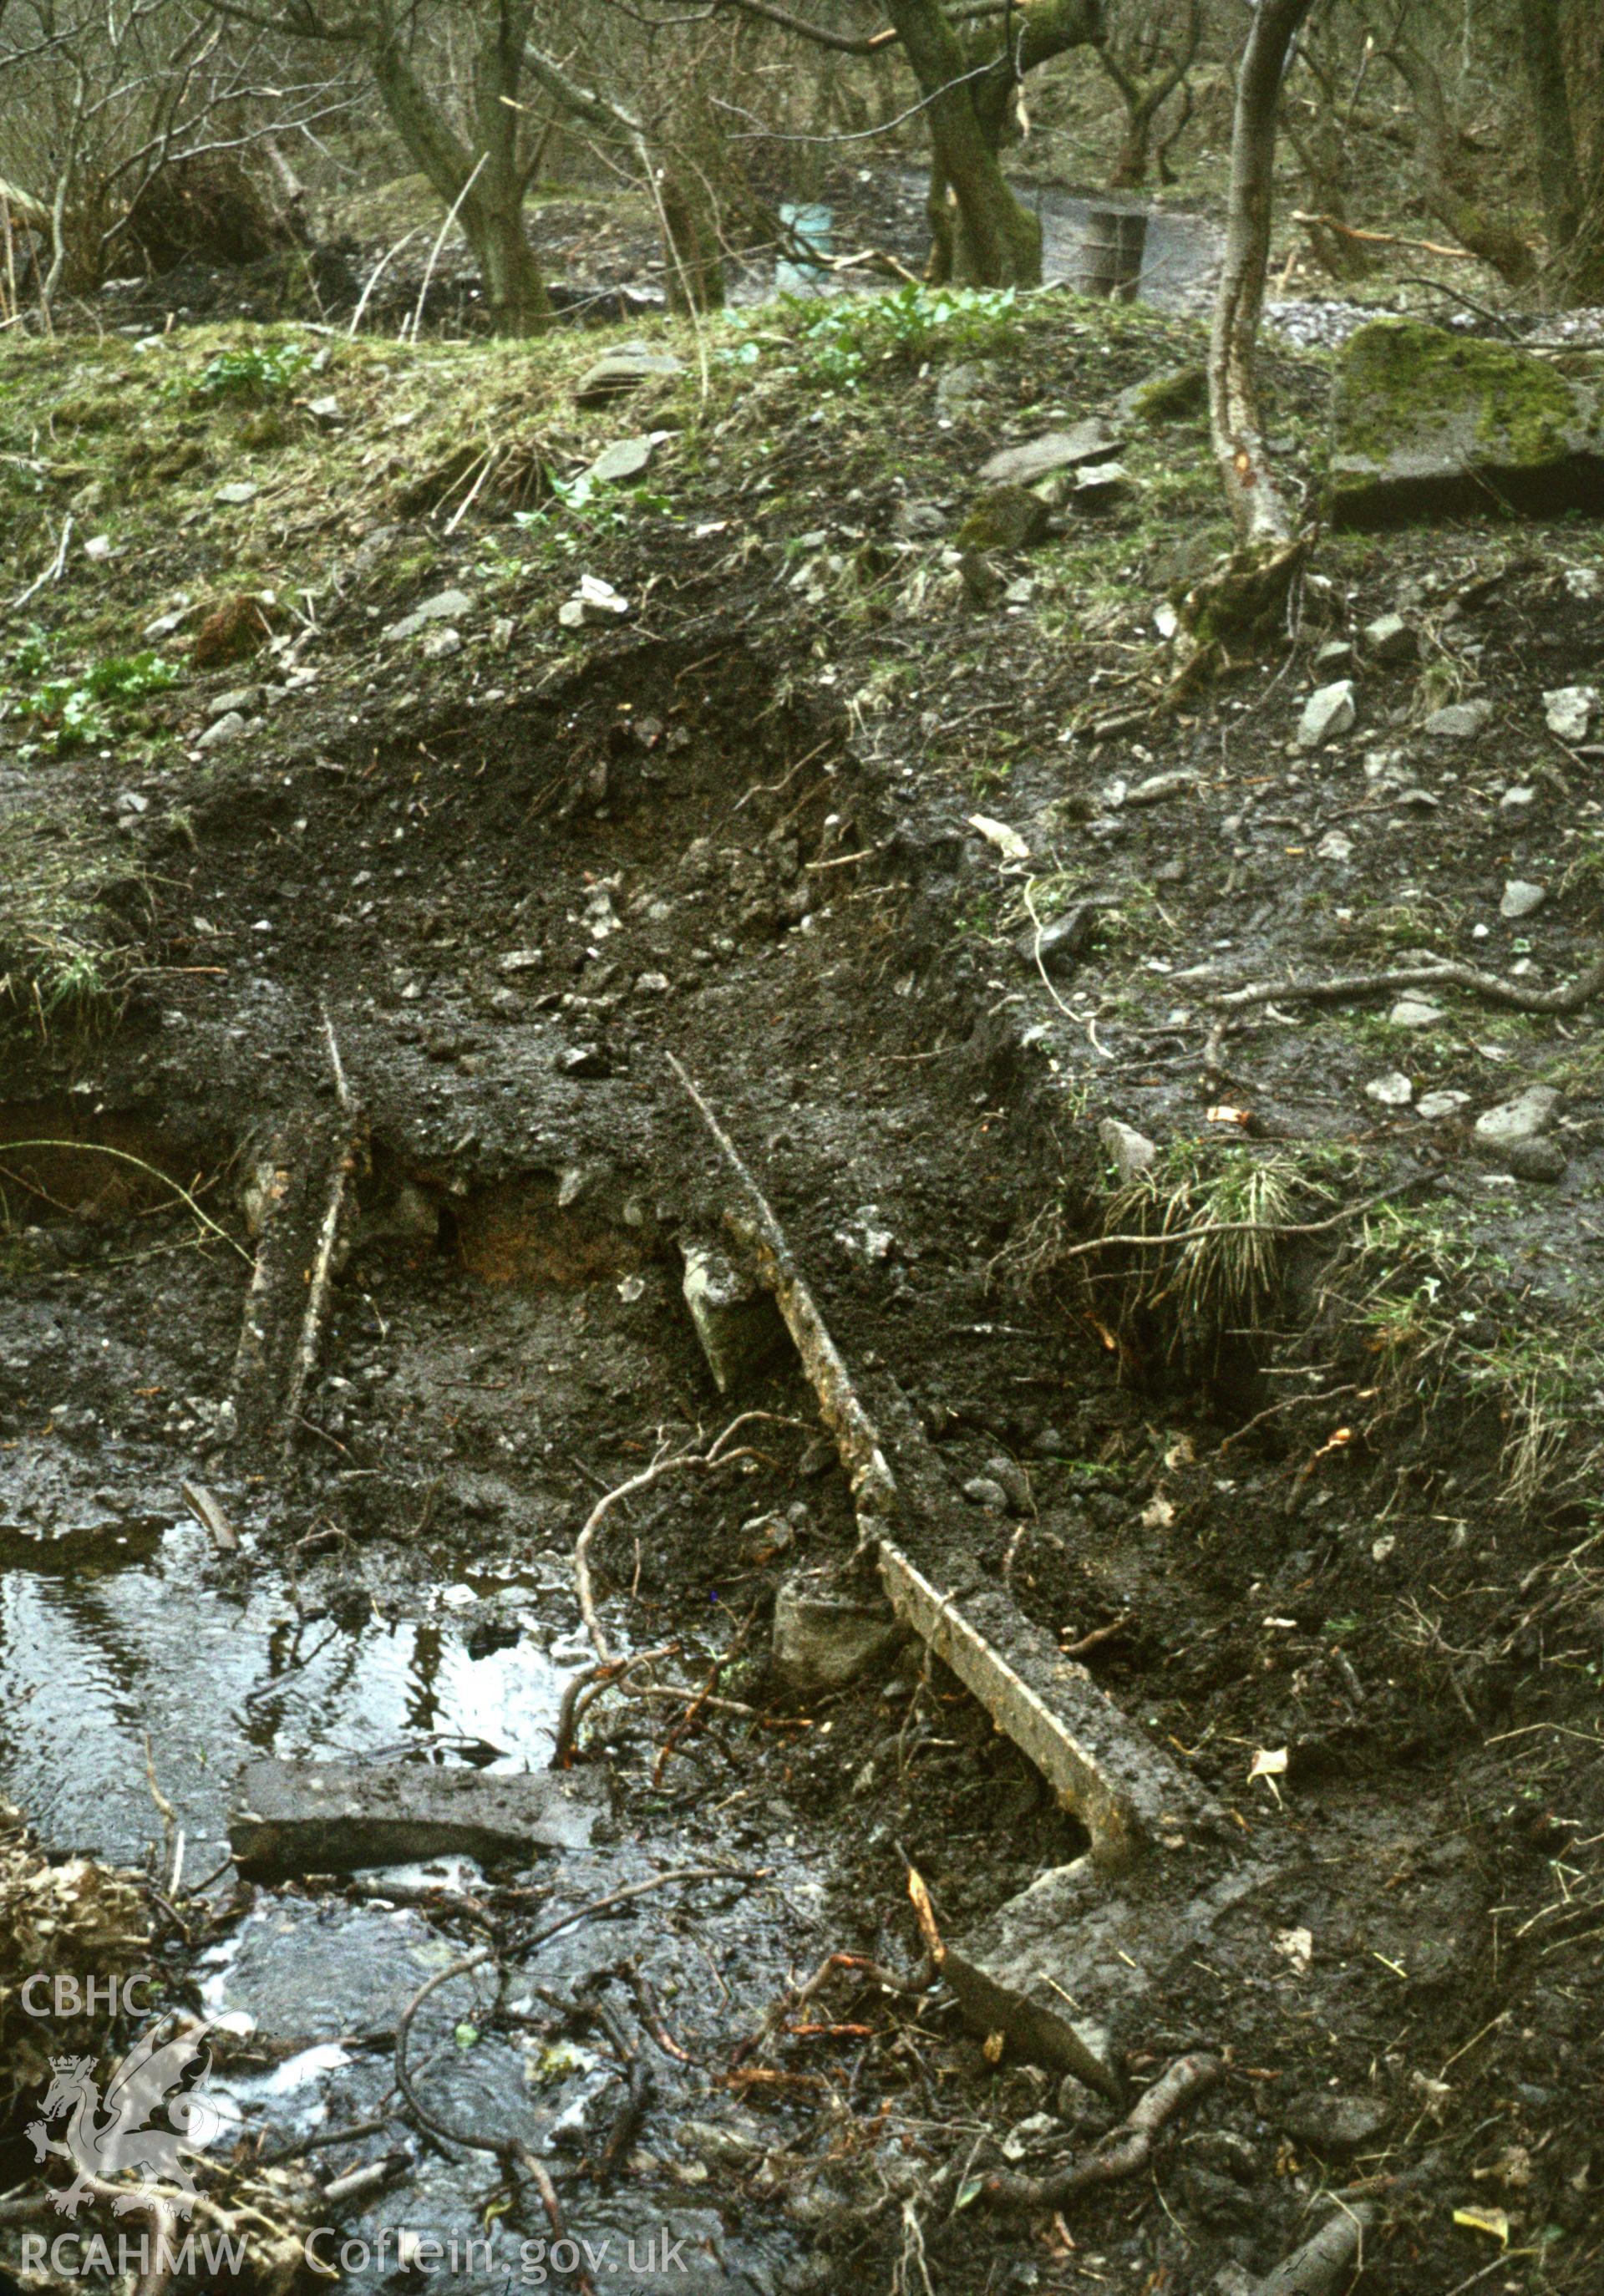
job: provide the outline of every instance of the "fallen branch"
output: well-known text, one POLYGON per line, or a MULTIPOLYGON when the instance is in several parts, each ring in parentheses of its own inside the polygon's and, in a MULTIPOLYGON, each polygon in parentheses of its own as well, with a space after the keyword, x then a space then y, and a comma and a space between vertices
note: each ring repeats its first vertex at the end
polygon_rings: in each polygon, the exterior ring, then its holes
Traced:
POLYGON ((1539 1013, 1567 1013, 1580 1009, 1604 987, 1604 957, 1600 957, 1567 986, 1553 989, 1531 988, 1461 963, 1450 961, 1389 969, 1381 972, 1253 983, 1211 996, 1207 1001, 1219 1010, 1274 1001, 1346 1002, 1395 988, 1428 986, 1458 987, 1520 1010, 1539 1013))
POLYGON ((1158 2132, 1181 2109, 1212 2087, 1220 2079, 1220 2062, 1205 2054, 1178 2057, 1158 2080, 1145 2091, 1120 2126, 1109 2132, 1089 2153, 1060 2172, 1039 2178, 999 2172, 986 2177, 981 2194, 994 2206, 1015 2210, 1060 2209, 1088 2190, 1132 2178, 1148 2166, 1158 2132))
POLYGON ((1324 228, 1347 239, 1362 243, 1401 247, 1446 259, 1477 261, 1483 259, 1464 248, 1352 226, 1328 214, 1293 210, 1290 220, 1303 226, 1324 228))
POLYGON ((810 1290, 797 1267, 776 1215, 714 1111, 676 1057, 668 1052, 667 1060, 739 1183, 755 1217, 745 1229, 756 1250, 762 1279, 774 1299, 818 1398, 822 1416, 835 1440, 850 1484, 862 1544, 876 1539, 898 1512, 897 1489, 873 1424, 863 1407, 810 1290))
POLYGON ((51 1151, 104 1156, 135 1168, 171 1190, 184 1202, 199 1222, 250 1264, 251 1255, 200 1207, 192 1193, 158 1168, 131 1152, 86 1141, 62 1139, 6 1141, 6 1152, 51 1151))
POLYGON ((1363 2202, 1351 2206, 1344 2202, 1324 2226, 1257 2284, 1252 2296, 1332 2296, 1337 2288, 1346 2285, 1347 2276, 1363 2259, 1364 2233, 1375 2221, 1375 2210, 1363 2202))
POLYGON ((180 1487, 180 1495, 192 1513, 209 1535, 216 1550, 221 1553, 237 1552, 239 1546, 238 1536, 220 1503, 208 1487, 193 1480, 184 1480, 180 1487))
MULTIPOLYGON (((323 1216, 311 1271, 306 1310, 288 1383, 282 1412, 282 1456, 287 1461, 293 1447, 307 1384, 316 1362, 331 1290, 334 1259, 344 1218, 348 1192, 356 1168, 360 1134, 355 1120, 348 1129, 329 1178, 323 1216)), ((340 1106, 348 1115, 354 1116, 353 1103, 332 1025, 325 1010, 323 1015, 323 1029, 340 1106)))

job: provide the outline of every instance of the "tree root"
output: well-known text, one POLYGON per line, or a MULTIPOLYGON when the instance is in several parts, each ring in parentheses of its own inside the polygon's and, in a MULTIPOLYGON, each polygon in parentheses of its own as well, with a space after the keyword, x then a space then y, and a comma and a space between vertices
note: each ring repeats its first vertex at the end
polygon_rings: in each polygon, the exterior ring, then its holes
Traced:
POLYGON ((1579 1010, 1604 988, 1604 957, 1600 957, 1567 986, 1552 989, 1532 988, 1461 963, 1445 961, 1389 969, 1379 972, 1253 983, 1214 996, 1207 1000, 1215 1009, 1232 1009, 1274 1001, 1346 1002, 1395 988, 1436 986, 1463 988, 1494 1002, 1528 1012, 1560 1013, 1579 1010))
POLYGON ((1218 2060, 1200 2054, 1175 2059, 1162 2077, 1144 2092, 1121 2125, 1107 2134, 1091 2152, 1060 2172, 1038 2178, 998 2172, 985 2178, 981 2195, 994 2206, 1018 2210, 1063 2207, 1084 2193, 1101 2185, 1126 2180, 1142 2171, 1150 2158, 1158 2132, 1175 2113, 1217 2082, 1222 2070, 1218 2060))
POLYGON ((1363 2257, 1364 2232, 1375 2222, 1375 2210, 1363 2202, 1350 2206, 1346 2203, 1313 2234, 1258 2283, 1253 2296, 1331 2296, 1363 2257))

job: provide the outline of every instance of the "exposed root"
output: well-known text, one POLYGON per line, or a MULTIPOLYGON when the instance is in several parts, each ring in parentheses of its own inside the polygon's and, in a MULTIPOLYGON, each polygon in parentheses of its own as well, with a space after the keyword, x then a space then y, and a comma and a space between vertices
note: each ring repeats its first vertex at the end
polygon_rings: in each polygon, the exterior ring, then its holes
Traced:
POLYGON ((1375 2221, 1375 2210, 1363 2202, 1354 2205, 1343 2204, 1323 2226, 1288 2257, 1258 2284, 1253 2296, 1329 2296, 1346 2284, 1347 2276, 1363 2260, 1364 2233, 1375 2221))
POLYGON ((1082 2160, 1051 2176, 1037 2178, 997 2172, 985 2179, 981 2194, 994 2207, 1016 2210, 1063 2207, 1084 2192, 1137 2176, 1148 2166, 1158 2132, 1175 2113, 1209 2088, 1220 2079, 1220 2062, 1211 2056, 1198 2054, 1179 2057, 1136 2103, 1122 2125, 1112 2130, 1082 2160))
POLYGON ((1207 999, 1216 1009, 1235 1009, 1256 1004, 1292 1001, 1341 1003, 1401 988, 1433 986, 1462 988, 1494 1002, 1527 1012, 1551 1013, 1571 1013, 1588 1004, 1604 986, 1604 957, 1599 957, 1569 984, 1551 990, 1530 988, 1461 963, 1448 960, 1388 969, 1379 972, 1250 983, 1207 999))

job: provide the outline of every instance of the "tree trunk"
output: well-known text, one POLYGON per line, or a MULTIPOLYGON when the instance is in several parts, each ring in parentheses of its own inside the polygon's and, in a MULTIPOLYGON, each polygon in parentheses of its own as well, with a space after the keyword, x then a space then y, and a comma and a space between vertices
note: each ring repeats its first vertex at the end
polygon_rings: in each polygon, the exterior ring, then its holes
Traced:
POLYGON ((1579 220, 1580 189, 1578 162, 1561 46, 1559 0, 1522 0, 1519 14, 1523 63, 1537 152, 1537 173, 1551 259, 1570 244, 1579 220))
POLYGON ((932 275, 945 275, 963 283, 992 287, 1040 284, 1042 274, 1042 236, 1039 220, 1014 196, 1002 174, 999 155, 1012 81, 1009 65, 1000 57, 994 70, 1003 77, 1002 101, 988 103, 985 120, 978 94, 984 81, 967 77, 975 69, 938 0, 886 0, 888 13, 925 100, 933 150, 933 175, 942 178, 953 207, 950 258, 932 263, 932 275))
POLYGON ((1256 374, 1256 346, 1271 246, 1276 132, 1280 94, 1290 49, 1313 0, 1259 0, 1241 60, 1233 122, 1226 242, 1212 326, 1208 362, 1211 439, 1240 547, 1287 545, 1293 535, 1290 516, 1269 467, 1263 439, 1256 374))
POLYGON ((516 96, 522 37, 511 53, 500 37, 490 37, 476 62, 476 115, 482 139, 479 154, 470 152, 421 83, 397 39, 372 50, 372 65, 381 98, 406 150, 448 209, 460 201, 459 218, 483 278, 491 329, 498 334, 528 335, 552 324, 553 314, 538 264, 527 241, 522 220, 524 187, 516 155, 518 113, 500 100, 503 94, 516 96))
POLYGON ((1536 258, 1532 248, 1517 232, 1488 214, 1461 149, 1457 129, 1450 119, 1439 75, 1428 57, 1411 43, 1401 39, 1388 51, 1389 59, 1409 88, 1416 107, 1417 152, 1423 174, 1428 208, 1464 248, 1485 260, 1510 286, 1525 286, 1536 275, 1536 258))

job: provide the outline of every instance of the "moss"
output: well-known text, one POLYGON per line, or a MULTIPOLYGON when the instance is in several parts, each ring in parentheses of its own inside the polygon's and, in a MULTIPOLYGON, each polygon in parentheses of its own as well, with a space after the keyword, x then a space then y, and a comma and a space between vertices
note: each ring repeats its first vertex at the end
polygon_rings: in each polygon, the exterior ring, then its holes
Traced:
POLYGON ((1336 403, 1336 431, 1340 454, 1380 461, 1418 444, 1423 424, 1468 417, 1475 446, 1488 455, 1522 465, 1550 461, 1568 450, 1584 420, 1576 398, 1564 379, 1543 362, 1514 348, 1460 336, 1409 319, 1386 319, 1362 327, 1351 338, 1341 358, 1336 403))

